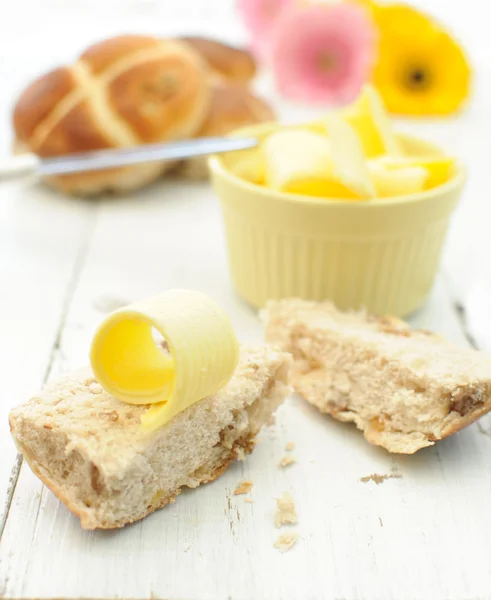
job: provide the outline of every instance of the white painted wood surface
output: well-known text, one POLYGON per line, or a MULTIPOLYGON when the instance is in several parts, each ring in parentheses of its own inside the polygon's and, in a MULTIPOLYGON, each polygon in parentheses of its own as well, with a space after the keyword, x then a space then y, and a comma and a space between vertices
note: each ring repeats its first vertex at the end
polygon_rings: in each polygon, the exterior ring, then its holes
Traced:
MULTIPOLYGON (((225 306, 243 341, 260 341, 263 333, 254 313, 236 297, 229 282, 221 221, 216 200, 207 185, 164 181, 127 199, 94 203, 66 199, 41 188, 10 184, 0 187, 0 289, 2 389, 0 402, 0 598, 167 598, 175 600, 276 599, 458 600, 491 598, 491 417, 415 456, 399 457, 369 446, 353 427, 335 423, 293 397, 280 409, 276 425, 264 431, 254 455, 232 467, 215 483, 181 494, 176 503, 135 525, 118 532, 84 532, 63 505, 23 465, 20 471, 7 426, 8 409, 34 394, 45 378, 85 363, 92 331, 106 310, 169 287, 191 287, 207 292, 225 306), (273 526, 274 497, 289 489, 297 504, 299 541, 289 553, 281 554, 272 547, 280 532, 273 526), (287 441, 294 441, 297 463, 283 470, 277 467, 287 441), (253 480, 252 505, 232 491, 243 478, 253 480), (378 484, 359 480, 374 473, 401 475, 378 484)), ((465 345, 467 328, 480 345, 491 350, 491 303, 489 161, 491 154, 491 72, 486 27, 476 11, 479 0, 463 3, 435 0, 427 5, 459 27, 479 67, 475 98, 465 116, 440 123, 401 124, 451 147, 469 166, 469 183, 451 229, 438 282, 428 303, 411 319, 413 324, 436 330, 465 345)), ((72 2, 17 0, 0 20, 0 147, 6 152, 9 145, 8 109, 15 94, 30 76, 80 50, 87 42, 119 31, 204 31, 232 40, 242 40, 243 32, 233 18, 233 0, 161 2, 146 0, 72 2), (50 34, 39 22, 51 17, 58 33, 50 34)), ((282 105, 284 119, 292 120, 305 114, 303 108, 282 105)))

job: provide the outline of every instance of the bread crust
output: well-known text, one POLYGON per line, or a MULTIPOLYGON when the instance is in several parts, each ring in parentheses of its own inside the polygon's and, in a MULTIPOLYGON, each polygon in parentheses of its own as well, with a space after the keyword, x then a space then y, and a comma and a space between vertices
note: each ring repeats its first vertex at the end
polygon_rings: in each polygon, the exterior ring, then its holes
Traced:
POLYGON ((275 117, 274 111, 266 101, 239 85, 230 83, 216 83, 213 88, 210 106, 206 119, 196 135, 200 137, 225 135, 235 129, 258 123, 272 121, 275 117))
POLYGON ((19 98, 13 112, 13 122, 16 133, 19 140, 29 140, 39 124, 45 120, 56 105, 73 90, 77 87, 77 81, 70 67, 60 67, 41 76, 25 89, 19 98))
POLYGON ((370 443, 383 447, 390 452, 411 454, 463 429, 491 410, 491 356, 466 348, 460 349, 429 331, 413 330, 398 318, 373 316, 365 313, 340 313, 331 303, 316 303, 292 299, 270 303, 264 313, 267 340, 292 353, 295 362, 291 372, 291 382, 297 392, 322 412, 344 422, 354 422, 370 443))
POLYGON ((134 55, 139 52, 143 52, 157 48, 160 42, 158 38, 150 36, 129 34, 131 35, 121 35, 103 40, 92 45, 81 54, 80 59, 89 67, 91 72, 95 75, 101 75, 118 62, 134 55))
POLYGON ((234 47, 219 41, 207 38, 194 36, 185 36, 180 38, 181 40, 189 45, 202 56, 207 63, 214 74, 229 81, 244 84, 250 82, 256 74, 257 68, 254 58, 248 51, 234 47))
MULTIPOLYGON (((215 82, 212 93, 210 107, 206 119, 195 137, 224 136, 237 129, 258 123, 274 121, 276 117, 274 110, 266 101, 240 85, 226 82, 215 82)), ((180 175, 192 180, 202 180, 208 178, 207 157, 197 157, 183 162, 177 169, 180 175)))

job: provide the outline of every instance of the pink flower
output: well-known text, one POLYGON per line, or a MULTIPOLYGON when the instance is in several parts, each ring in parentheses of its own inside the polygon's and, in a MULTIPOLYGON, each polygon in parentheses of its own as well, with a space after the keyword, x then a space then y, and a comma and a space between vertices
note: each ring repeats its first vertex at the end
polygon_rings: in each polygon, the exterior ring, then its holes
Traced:
POLYGON ((272 62, 276 83, 280 92, 291 99, 317 103, 344 104, 354 100, 368 77, 372 68, 376 50, 376 33, 370 17, 362 7, 348 3, 340 4, 319 4, 288 9, 279 16, 274 27, 272 43, 272 62))
POLYGON ((295 3, 295 0, 238 0, 238 8, 242 15, 245 25, 248 30, 251 37, 250 46, 252 51, 259 59, 267 59, 271 37, 271 33, 275 23, 281 12, 287 7, 295 3))

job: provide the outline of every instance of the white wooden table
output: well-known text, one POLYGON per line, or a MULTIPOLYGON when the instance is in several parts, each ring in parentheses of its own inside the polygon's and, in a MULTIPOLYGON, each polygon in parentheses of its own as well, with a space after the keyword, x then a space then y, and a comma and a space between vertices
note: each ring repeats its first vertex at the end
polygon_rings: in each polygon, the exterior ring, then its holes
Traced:
MULTIPOLYGON (((216 482, 182 494, 176 503, 135 525, 116 532, 87 532, 18 459, 8 431, 7 410, 31 397, 46 379, 85 363, 92 332, 105 313, 121 304, 174 287, 196 288, 213 296, 229 313, 243 341, 261 341, 263 332, 254 313, 235 296, 228 275, 222 227, 217 201, 207 185, 163 181, 126 199, 88 202, 61 197, 43 188, 10 183, 0 187, 0 348, 2 389, 0 396, 0 598, 162 598, 176 600, 382 599, 407 600, 491 599, 491 418, 487 417, 457 435, 413 456, 392 456, 367 444, 355 429, 325 417, 293 397, 278 412, 276 425, 265 430, 252 457, 234 465, 216 482), (281 555, 272 545, 280 532, 273 526, 274 497, 288 489, 297 505, 299 543, 289 552, 281 555), (277 466, 288 441, 294 441, 297 463, 283 470, 277 466), (244 478, 254 481, 251 505, 232 491, 244 478), (378 484, 363 477, 396 473, 401 476, 378 484)), ((474 100, 465 115, 453 121, 401 125, 446 145, 469 164, 470 176, 465 195, 454 219, 437 284, 426 305, 410 319, 413 324, 437 330, 460 344, 474 343, 491 350, 490 186, 491 154, 491 72, 482 13, 471 13, 480 0, 463 3, 435 0, 429 5, 460 27, 479 68, 474 100)), ((93 39, 123 31, 155 32, 200 31, 239 41, 243 33, 233 18, 232 0, 182 0, 168 4, 154 0, 75 2, 17 0, 0 22, 0 143, 5 153, 9 143, 9 106, 16 92, 33 74, 72 55, 93 39), (41 25, 50 16, 54 34, 41 25)), ((305 111, 282 104, 284 119, 304 117, 305 111)))

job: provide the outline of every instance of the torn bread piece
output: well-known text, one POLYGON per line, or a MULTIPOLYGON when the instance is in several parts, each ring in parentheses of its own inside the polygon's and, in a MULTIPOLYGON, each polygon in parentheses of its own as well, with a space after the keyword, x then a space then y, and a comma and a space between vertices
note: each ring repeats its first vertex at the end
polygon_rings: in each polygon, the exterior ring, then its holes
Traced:
POLYGON ((243 345, 238 366, 230 382, 217 393, 192 405, 174 417, 165 425, 150 433, 142 431, 139 419, 148 407, 122 403, 102 390, 89 370, 68 375, 46 386, 40 395, 10 412, 11 431, 16 444, 33 471, 80 520, 84 529, 117 528, 138 520, 173 501, 183 487, 193 488, 216 479, 241 452, 252 452, 256 434, 288 394, 287 375, 291 357, 266 346, 248 347, 243 345))
POLYGON ((410 329, 406 323, 393 317, 376 317, 362 313, 341 313, 330 303, 318 303, 299 300, 284 300, 270 303, 263 313, 268 341, 293 354, 294 365, 291 371, 291 382, 298 393, 320 410, 342 421, 355 423, 369 442, 383 447, 390 452, 411 454, 456 432, 473 422, 491 409, 491 356, 468 348, 459 348, 431 332, 410 329))

